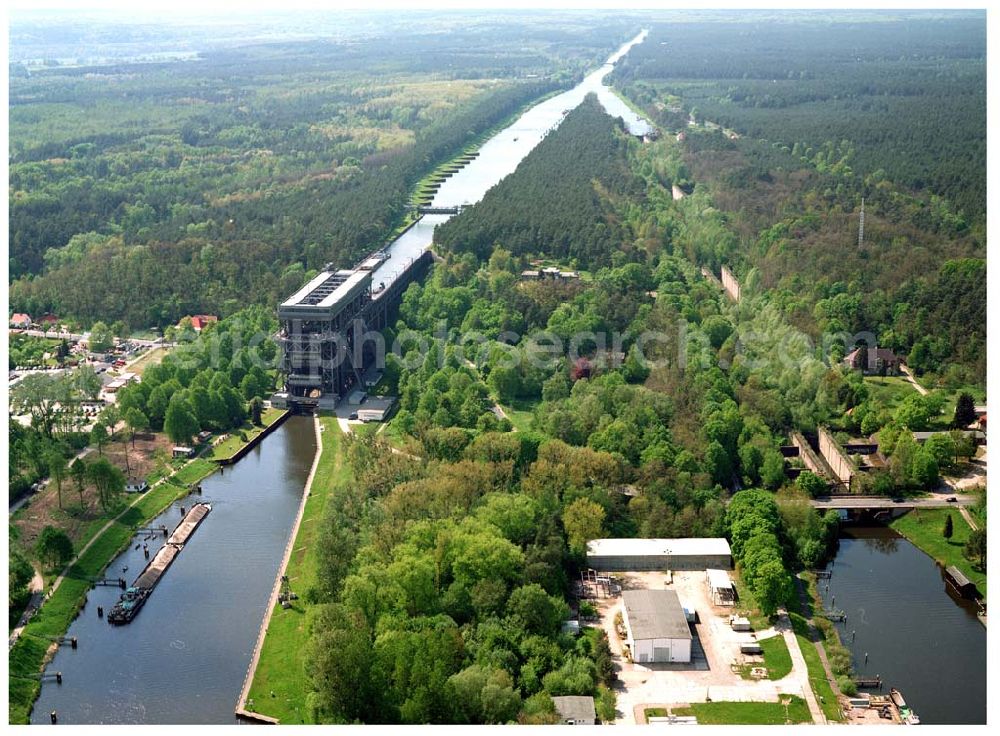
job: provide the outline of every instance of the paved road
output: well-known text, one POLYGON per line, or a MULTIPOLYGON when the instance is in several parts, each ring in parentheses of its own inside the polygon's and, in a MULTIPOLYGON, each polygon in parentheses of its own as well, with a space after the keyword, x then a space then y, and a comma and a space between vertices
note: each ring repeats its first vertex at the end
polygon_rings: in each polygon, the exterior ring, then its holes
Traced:
POLYGON ((974 504, 976 500, 975 496, 969 495, 951 495, 940 494, 933 496, 897 501, 884 497, 856 496, 832 497, 824 497, 812 499, 811 503, 815 508, 824 509, 901 509, 924 508, 949 508, 974 504), (948 498, 957 498, 954 502, 947 501, 948 498))
MULTIPOLYGON (((89 338, 90 333, 72 333, 65 331, 54 330, 45 331, 34 329, 29 329, 25 330, 17 330, 19 333, 31 336, 68 339, 68 340, 79 341, 89 338)), ((138 345, 146 347, 152 347, 164 345, 162 338, 155 340, 147 340, 130 338, 129 341, 138 345)))

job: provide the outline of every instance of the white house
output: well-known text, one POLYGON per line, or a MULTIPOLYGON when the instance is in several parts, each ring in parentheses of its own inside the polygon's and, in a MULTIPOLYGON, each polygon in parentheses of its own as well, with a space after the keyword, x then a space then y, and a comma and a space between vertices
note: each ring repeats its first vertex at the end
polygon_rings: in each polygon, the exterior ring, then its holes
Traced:
POLYGON ((633 663, 686 663, 691 661, 691 651, 692 637, 685 613, 676 593, 671 590, 625 590, 623 594, 623 618, 627 633, 627 642, 631 650, 633 663))
POLYGON ((126 493, 141 493, 149 489, 149 484, 145 478, 129 477, 126 484, 126 493))

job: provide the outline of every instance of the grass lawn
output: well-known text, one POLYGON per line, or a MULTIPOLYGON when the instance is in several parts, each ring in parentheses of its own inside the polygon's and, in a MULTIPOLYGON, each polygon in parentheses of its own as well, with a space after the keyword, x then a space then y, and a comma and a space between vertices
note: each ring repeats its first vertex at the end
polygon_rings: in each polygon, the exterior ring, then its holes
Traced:
POLYGON ((941 414, 937 419, 935 429, 947 429, 951 427, 951 423, 953 419, 958 397, 960 393, 968 393, 973 397, 975 405, 981 405, 986 403, 986 396, 983 388, 974 386, 965 386, 958 389, 939 389, 935 392, 946 397, 946 400, 941 414))
POLYGON ((263 409, 261 417, 262 426, 258 426, 247 423, 239 429, 231 430, 226 440, 214 447, 208 452, 207 457, 213 460, 222 460, 229 459, 247 444, 259 435, 278 418, 284 414, 286 410, 275 408, 263 409), (241 431, 244 437, 239 436, 241 431))
MULTIPOLYGON (((791 656, 783 636, 779 635, 757 641, 763 651, 764 664, 768 672, 768 680, 778 680, 788 675, 792 669, 792 663, 791 656)), ((751 679, 750 674, 751 665, 746 665, 740 675, 747 679, 751 679)))
POLYGON ((506 405, 502 405, 513 426, 519 431, 530 431, 534 410, 541 402, 537 400, 527 400, 517 399, 506 405))
POLYGON ((141 375, 145 369, 152 365, 160 363, 169 352, 169 348, 157 347, 147 352, 134 363, 128 367, 127 371, 141 375))
POLYGON ((336 417, 321 417, 323 447, 286 572, 291 588, 301 596, 286 610, 277 605, 272 614, 250 691, 248 709, 277 718, 283 724, 297 724, 310 723, 305 698, 310 689, 304 666, 304 654, 309 638, 306 626, 310 605, 303 600, 303 593, 316 581, 315 533, 331 491, 338 485, 349 481, 351 474, 344 457, 343 438, 336 417))
POLYGON ((774 703, 750 702, 723 702, 695 703, 688 707, 671 709, 675 715, 693 715, 697 717, 699 725, 746 725, 750 724, 781 725, 799 723, 813 723, 807 704, 802 698, 792 695, 780 695, 784 702, 774 703))
POLYGON ((881 377, 875 376, 865 376, 864 382, 873 396, 891 412, 895 410, 899 403, 910 395, 917 393, 915 388, 904 377, 892 376, 881 377))
POLYGON ((893 521, 891 527, 933 558, 943 566, 954 565, 965 574, 968 579, 976 585, 982 595, 987 595, 987 575, 973 567, 972 563, 964 557, 963 550, 972 530, 957 509, 936 509, 915 509, 893 521), (953 535, 950 540, 943 538, 942 533, 946 517, 951 514, 953 525, 953 535))
POLYGON ((819 654, 813 642, 807 637, 799 633, 795 633, 800 649, 807 666, 809 680, 816 698, 828 721, 839 721, 843 719, 838 700, 828 679, 819 654))

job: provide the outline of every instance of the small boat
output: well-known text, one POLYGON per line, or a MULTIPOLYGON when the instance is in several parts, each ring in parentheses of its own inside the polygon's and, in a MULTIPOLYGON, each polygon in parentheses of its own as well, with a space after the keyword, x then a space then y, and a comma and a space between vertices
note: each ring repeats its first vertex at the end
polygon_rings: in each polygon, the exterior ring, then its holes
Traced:
POLYGON ((890 698, 899 711, 900 717, 903 724, 908 725, 917 725, 920 723, 919 718, 907 705, 900 691, 895 688, 890 688, 890 698))
POLYGON ((151 591, 145 588, 130 587, 124 593, 108 614, 107 620, 110 624, 119 625, 129 623, 135 616, 144 604, 151 591))

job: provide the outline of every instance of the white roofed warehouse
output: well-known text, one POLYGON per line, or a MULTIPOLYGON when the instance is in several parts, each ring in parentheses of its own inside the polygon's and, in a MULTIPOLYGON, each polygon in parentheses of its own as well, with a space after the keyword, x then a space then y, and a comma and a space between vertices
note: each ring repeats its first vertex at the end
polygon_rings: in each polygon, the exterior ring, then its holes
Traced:
POLYGON ((728 541, 723 538, 638 539, 592 539, 587 546, 587 565, 596 571, 635 571, 728 569, 732 569, 732 558, 728 541))
POLYGON ((623 618, 634 663, 687 663, 691 661, 691 650, 692 636, 687 619, 676 592, 669 590, 625 590, 623 594, 623 618))

